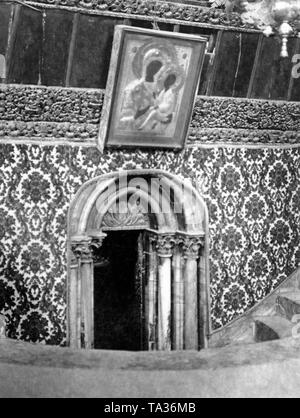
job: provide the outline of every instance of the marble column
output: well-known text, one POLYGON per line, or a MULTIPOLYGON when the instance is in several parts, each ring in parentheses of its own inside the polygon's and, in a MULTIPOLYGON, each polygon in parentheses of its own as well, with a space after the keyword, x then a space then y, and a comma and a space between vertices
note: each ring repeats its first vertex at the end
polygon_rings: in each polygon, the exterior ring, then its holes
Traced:
POLYGON ((94 231, 89 233, 89 237, 91 240, 89 246, 90 253, 89 253, 86 261, 83 260, 82 267, 82 283, 84 295, 83 306, 86 312, 85 317, 85 326, 87 331, 85 334, 85 348, 90 349, 94 348, 94 263, 96 256, 96 251, 100 249, 107 235, 101 232, 94 231))
POLYGON ((199 316, 200 314, 199 321, 200 319, 199 328, 199 332, 200 348, 208 348, 208 341, 209 327, 210 315, 209 317, 210 312, 209 305, 210 307, 209 298, 209 285, 206 280, 207 275, 206 272, 206 263, 204 251, 204 246, 200 251, 199 267, 200 283, 199 289, 200 291, 200 307, 199 312, 200 310, 199 316))
POLYGON ((157 313, 158 305, 158 277, 157 254, 155 248, 156 242, 156 238, 149 236, 149 271, 147 291, 147 311, 148 341, 148 347, 149 351, 158 350, 157 341, 157 335, 158 317, 157 313))
POLYGON ((79 259, 73 251, 74 247, 72 246, 70 266, 69 275, 68 303, 69 308, 68 329, 70 348, 81 348, 80 337, 80 329, 78 329, 78 302, 80 292, 79 289, 79 259))
POLYGON ((78 260, 79 270, 78 268, 77 293, 77 337, 80 347, 87 348, 91 348, 93 339, 93 327, 92 320, 93 312, 89 304, 94 296, 90 291, 92 282, 93 284, 93 255, 91 246, 92 238, 85 236, 80 237, 78 236, 72 238, 72 250, 78 260))
POLYGON ((71 325, 70 341, 78 348, 92 349, 94 345, 94 264, 93 262, 95 249, 100 247, 105 236, 102 234, 98 236, 74 236, 71 241, 72 253, 72 260, 77 259, 77 270, 75 262, 71 268, 70 277, 70 298, 75 298, 76 292, 76 307, 75 300, 70 300, 70 315, 72 319, 70 321, 71 325))
POLYGON ((94 338, 94 325, 93 321, 94 313, 94 296, 93 291, 94 275, 93 256, 93 252, 91 246, 91 240, 88 246, 88 250, 82 254, 81 260, 81 266, 82 306, 83 319, 84 339, 84 348, 89 349, 93 348, 94 338))
POLYGON ((171 284, 172 276, 171 272, 172 264, 171 262, 175 240, 174 236, 170 234, 160 234, 157 236, 156 247, 159 261, 158 264, 158 350, 171 350, 172 346, 171 337, 172 320, 171 316, 172 300, 172 289, 171 284))
POLYGON ((173 350, 183 350, 184 346, 184 337, 183 333, 184 327, 184 285, 182 267, 183 266, 181 253, 179 246, 174 250, 173 261, 173 302, 172 300, 173 308, 173 316, 172 320, 173 324, 173 350))
POLYGON ((199 350, 199 299, 198 266, 198 260, 200 256, 200 249, 203 244, 203 237, 191 236, 185 236, 183 240, 183 252, 185 260, 184 273, 184 348, 187 350, 199 350))

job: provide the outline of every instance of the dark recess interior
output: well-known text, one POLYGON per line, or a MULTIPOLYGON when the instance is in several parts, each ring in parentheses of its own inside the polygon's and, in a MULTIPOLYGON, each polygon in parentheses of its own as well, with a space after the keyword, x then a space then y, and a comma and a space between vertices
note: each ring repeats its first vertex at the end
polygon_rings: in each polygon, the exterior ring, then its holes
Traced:
POLYGON ((95 319, 95 349, 123 350, 136 351, 141 350, 142 345, 141 341, 142 335, 142 289, 136 276, 138 257, 138 242, 139 232, 133 231, 124 232, 110 232, 105 240, 103 245, 99 252, 99 261, 95 263, 94 291, 95 305, 94 309, 95 319))

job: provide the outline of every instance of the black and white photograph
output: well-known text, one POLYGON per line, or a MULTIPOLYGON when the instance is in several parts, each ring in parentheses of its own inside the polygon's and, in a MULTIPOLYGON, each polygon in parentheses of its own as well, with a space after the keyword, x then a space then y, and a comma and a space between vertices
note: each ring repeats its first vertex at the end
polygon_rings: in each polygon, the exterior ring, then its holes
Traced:
POLYGON ((203 412, 202 399, 299 398, 300 392, 300 0, 0 0, 0 398, 98 398, 98 414, 128 416, 200 416, 203 412))

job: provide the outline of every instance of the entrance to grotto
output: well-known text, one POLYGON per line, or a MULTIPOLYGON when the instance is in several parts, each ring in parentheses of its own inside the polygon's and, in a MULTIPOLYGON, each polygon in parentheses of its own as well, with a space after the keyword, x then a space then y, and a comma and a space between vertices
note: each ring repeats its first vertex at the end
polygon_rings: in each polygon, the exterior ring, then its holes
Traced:
POLYGON ((145 297, 143 264, 143 253, 142 240, 143 234, 139 231, 121 231, 117 232, 109 232, 101 248, 96 251, 94 263, 94 348, 99 349, 129 350, 138 351, 145 348, 145 297))
POLYGON ((91 180, 80 188, 70 207, 68 238, 68 335, 69 345, 73 348, 127 350, 170 350, 199 349, 207 345, 207 337, 210 333, 209 306, 208 219, 206 205, 192 184, 162 170, 134 170, 108 174, 91 180))

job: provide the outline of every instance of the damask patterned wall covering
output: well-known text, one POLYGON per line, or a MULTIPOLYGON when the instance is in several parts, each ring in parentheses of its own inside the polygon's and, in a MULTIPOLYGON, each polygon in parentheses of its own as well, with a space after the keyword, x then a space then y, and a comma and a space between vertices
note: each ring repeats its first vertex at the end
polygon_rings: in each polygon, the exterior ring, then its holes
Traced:
POLYGON ((183 153, 161 152, 107 152, 102 156, 96 148, 79 146, 2 143, 0 147, 0 310, 7 318, 10 337, 53 344, 64 344, 66 331, 66 241, 67 213, 70 202, 78 189, 83 183, 97 175, 121 169, 148 168, 159 168, 186 177, 191 177, 207 201, 211 220, 211 270, 212 314, 214 328, 220 327, 247 310, 266 295, 296 269, 300 260, 300 148, 291 146, 254 148, 216 145, 204 146, 190 144, 183 153))

